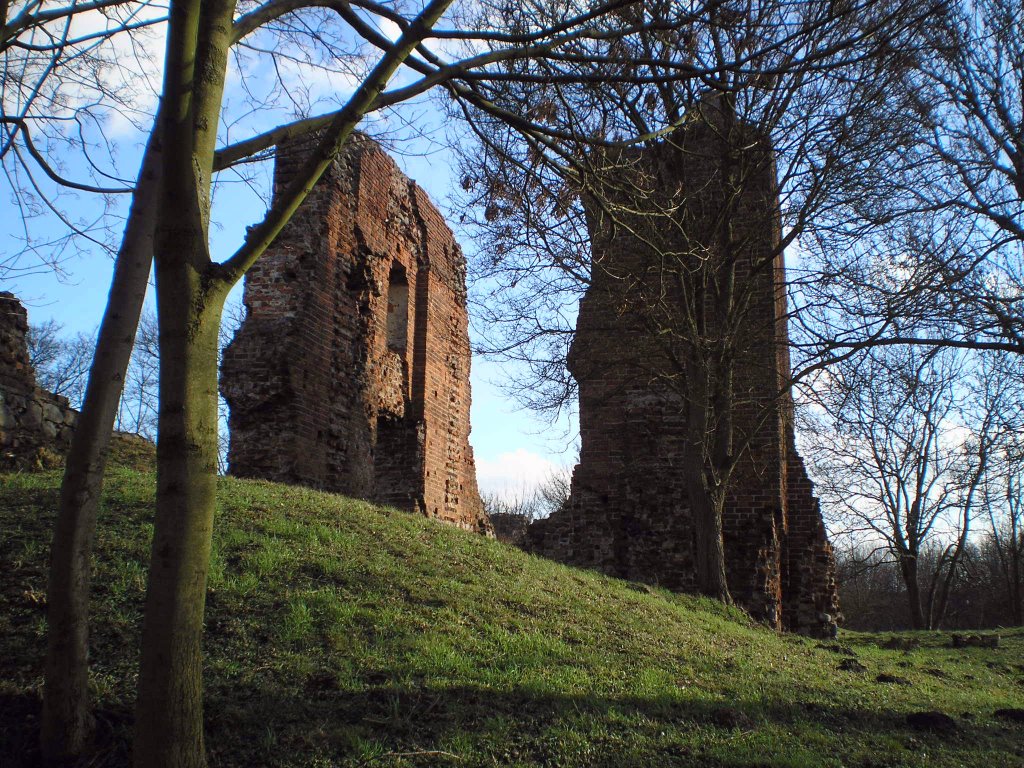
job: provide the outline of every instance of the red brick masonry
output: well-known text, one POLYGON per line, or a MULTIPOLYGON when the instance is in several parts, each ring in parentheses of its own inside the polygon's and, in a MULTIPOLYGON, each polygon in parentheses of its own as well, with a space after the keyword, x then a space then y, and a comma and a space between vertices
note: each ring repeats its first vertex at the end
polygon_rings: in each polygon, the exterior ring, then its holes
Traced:
MULTIPOLYGON (((814 493, 794 444, 785 292, 774 162, 764 144, 744 131, 743 153, 729 152, 722 126, 698 118, 666 144, 631 156, 637 167, 658 169, 649 175, 655 187, 648 196, 617 188, 632 212, 645 198, 663 213, 646 220, 626 213, 611 225, 605 212, 588 205, 595 264, 590 285, 581 305, 569 365, 579 385, 581 454, 573 475, 570 500, 563 509, 530 527, 530 549, 567 563, 594 568, 615 576, 684 591, 694 588, 694 533, 682 468, 687 398, 683 344, 695 303, 711 316, 717 309, 712 288, 684 291, 681 280, 727 258, 736 258, 736 310, 718 317, 741 318, 739 330, 722 330, 726 320, 708 321, 709 335, 731 333, 734 364, 734 429, 739 456, 722 519, 730 594, 750 613, 774 627, 819 636, 834 634, 838 612, 834 559, 814 493), (727 197, 725 176, 745 179, 737 196, 727 197)), ((708 351, 723 348, 709 338, 708 351)))
MULTIPOLYGON (((259 477, 340 492, 413 511, 465 528, 486 533, 491 531, 478 494, 470 444, 470 363, 464 257, 449 228, 424 191, 406 177, 375 142, 358 136, 326 174, 275 243, 246 276, 244 296, 247 318, 224 355, 221 390, 230 407, 229 471, 238 476, 259 477)), ((292 146, 279 153, 274 187, 279 190, 303 159, 304 147, 292 146)))

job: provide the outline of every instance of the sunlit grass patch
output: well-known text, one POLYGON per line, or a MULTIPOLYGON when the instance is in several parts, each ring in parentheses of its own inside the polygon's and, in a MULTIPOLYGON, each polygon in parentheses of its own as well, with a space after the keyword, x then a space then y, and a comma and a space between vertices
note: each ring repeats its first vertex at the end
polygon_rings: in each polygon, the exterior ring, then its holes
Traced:
MULTIPOLYGON (((226 479, 221 482, 207 601, 205 638, 207 734, 211 766, 673 766, 1016 766, 1024 764, 1022 727, 993 717, 995 709, 1024 706, 1024 632, 1005 631, 999 649, 952 649, 945 633, 917 633, 905 651, 885 647, 890 636, 843 633, 835 644, 778 635, 754 624, 736 608, 564 567, 432 521, 328 494, 267 483, 226 479), (959 727, 951 737, 918 733, 906 725, 907 713, 935 709, 951 714, 959 727), (855 658, 864 671, 840 670, 845 658, 855 658)), ((18 765, 31 758, 29 731, 35 726, 45 634, 45 577, 58 474, 0 476, 0 644, 0 765, 18 765)), ((97 536, 92 685, 112 761, 125 757, 130 731, 154 482, 153 475, 120 469, 111 472, 97 536)))

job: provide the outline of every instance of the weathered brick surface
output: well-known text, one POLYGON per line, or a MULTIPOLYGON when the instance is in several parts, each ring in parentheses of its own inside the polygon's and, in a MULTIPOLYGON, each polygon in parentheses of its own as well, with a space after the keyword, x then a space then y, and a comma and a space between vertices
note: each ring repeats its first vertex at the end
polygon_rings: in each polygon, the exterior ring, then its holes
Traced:
MULTIPOLYGON (((328 171, 271 248, 247 274, 244 293, 247 318, 224 355, 221 389, 230 407, 229 471, 240 476, 259 477, 328 489, 416 511, 466 529, 490 531, 477 490, 472 450, 469 444, 470 367, 464 257, 448 226, 421 188, 404 176, 378 144, 359 136, 328 171)), ((294 174, 306 148, 296 145, 280 152, 274 181, 277 188, 294 174)))
POLYGON ((14 295, 8 292, 0 292, 0 465, 11 467, 31 467, 43 461, 42 450, 62 455, 69 446, 77 414, 70 406, 66 398, 47 391, 37 386, 35 372, 30 362, 27 345, 28 322, 26 310, 14 295))
POLYGON ((662 210, 656 217, 618 216, 615 224, 593 204, 588 210, 595 263, 591 283, 581 305, 569 365, 579 385, 581 454, 573 475, 570 501, 564 509, 530 527, 531 548, 565 562, 595 568, 613 575, 684 591, 694 588, 694 534, 682 464, 687 436, 686 410, 693 381, 686 381, 688 347, 680 339, 693 338, 687 324, 695 311, 708 313, 706 353, 723 348, 712 337, 729 333, 734 357, 734 447, 746 446, 737 463, 723 517, 726 569, 731 595, 755 616, 773 626, 821 636, 834 631, 837 608, 833 558, 813 490, 794 446, 784 282, 774 164, 769 147, 746 131, 742 153, 729 152, 723 130, 711 120, 697 119, 663 145, 619 158, 639 171, 633 182, 627 169, 614 175, 619 188, 605 190, 612 199, 662 210), (731 255, 736 258, 736 276, 739 328, 722 327, 730 320, 715 317, 717 299, 695 287, 710 265, 721 264, 731 255), (744 178, 739 197, 727 202, 724 175, 744 178))

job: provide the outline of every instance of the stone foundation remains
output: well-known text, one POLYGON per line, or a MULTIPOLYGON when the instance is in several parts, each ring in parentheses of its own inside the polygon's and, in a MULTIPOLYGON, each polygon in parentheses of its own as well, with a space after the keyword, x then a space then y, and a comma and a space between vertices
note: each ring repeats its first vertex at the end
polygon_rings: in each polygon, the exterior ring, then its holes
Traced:
MULTIPOLYGON (((373 141, 358 135, 325 175, 272 246, 246 276, 244 294, 247 317, 224 355, 220 388, 230 407, 229 472, 335 491, 416 512, 468 529, 489 533, 490 527, 478 495, 470 433, 470 357, 464 257, 453 235, 424 191, 402 174, 392 159, 373 141)), ((296 143, 279 151, 274 188, 280 190, 304 159, 306 147, 296 143)))
POLYGON ((64 454, 69 446, 77 415, 66 398, 37 387, 35 371, 30 361, 27 342, 28 326, 26 310, 15 296, 8 292, 0 292, 0 467, 7 469, 35 468, 49 464, 50 458, 64 454))
POLYGON ((726 349, 733 358, 733 447, 738 457, 723 517, 726 569, 730 595, 754 616, 772 626, 818 636, 834 634, 838 612, 834 558, 812 487, 794 445, 786 305, 775 170, 770 148, 748 130, 741 130, 741 153, 730 148, 724 127, 713 103, 706 103, 688 125, 659 146, 620 157, 617 166, 633 167, 645 181, 631 188, 628 171, 616 173, 605 198, 661 212, 646 218, 631 213, 612 220, 597 204, 587 204, 595 267, 583 301, 568 365, 579 386, 581 454, 573 475, 570 500, 563 509, 529 528, 530 548, 537 553, 620 577, 683 591, 695 589, 695 539, 683 463, 698 411, 686 411, 699 397, 693 389, 713 367, 701 367, 700 356, 726 349), (728 260, 735 264, 734 311, 721 311, 728 260), (691 344, 698 315, 704 337, 697 345, 691 344))

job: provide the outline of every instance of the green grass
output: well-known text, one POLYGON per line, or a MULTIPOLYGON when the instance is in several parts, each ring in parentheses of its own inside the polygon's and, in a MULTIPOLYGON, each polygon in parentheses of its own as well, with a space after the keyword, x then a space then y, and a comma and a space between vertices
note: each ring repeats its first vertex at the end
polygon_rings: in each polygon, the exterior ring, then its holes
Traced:
MULTIPOLYGON (((997 708, 1024 707, 1024 631, 1004 631, 999 649, 950 649, 945 634, 920 633, 920 646, 908 651, 881 648, 889 636, 842 633, 836 644, 776 635, 720 605, 570 569, 440 524, 336 496, 266 483, 222 480, 208 600, 205 644, 207 743, 212 766, 816 766, 1024 766, 1024 726, 993 717, 997 708), (948 735, 915 732, 904 723, 908 712, 937 709, 956 717, 958 730, 948 735), (867 670, 840 672, 839 663, 853 654, 867 670), (879 673, 895 675, 905 683, 877 683, 879 673)), ((45 627, 45 564, 59 476, 45 473, 0 476, 0 766, 30 765, 37 726, 45 627)), ((127 760, 154 480, 152 475, 119 468, 110 473, 97 539, 92 682, 97 704, 97 748, 90 765, 121 765, 127 760)))

